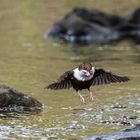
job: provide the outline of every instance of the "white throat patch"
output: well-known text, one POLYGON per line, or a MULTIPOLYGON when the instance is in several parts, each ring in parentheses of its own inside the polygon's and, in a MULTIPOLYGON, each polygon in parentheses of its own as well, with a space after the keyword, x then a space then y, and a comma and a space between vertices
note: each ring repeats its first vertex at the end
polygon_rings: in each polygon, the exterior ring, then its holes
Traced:
POLYGON ((91 72, 92 70, 92 74, 88 76, 85 76, 82 70, 80 70, 77 68, 73 70, 74 73, 74 77, 78 80, 82 81, 86 81, 92 79, 94 75, 95 69, 93 66, 91 72))

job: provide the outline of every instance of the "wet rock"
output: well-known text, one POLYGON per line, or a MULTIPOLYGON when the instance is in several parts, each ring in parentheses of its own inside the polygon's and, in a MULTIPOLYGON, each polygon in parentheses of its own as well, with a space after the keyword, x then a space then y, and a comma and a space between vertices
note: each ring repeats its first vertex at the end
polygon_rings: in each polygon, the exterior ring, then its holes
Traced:
POLYGON ((115 120, 103 120, 105 121, 101 121, 100 123, 105 124, 112 124, 121 125, 119 124, 124 125, 129 125, 127 126, 131 125, 131 123, 126 121, 119 120, 113 121, 115 120))
POLYGON ((129 14, 131 15, 127 17, 128 23, 127 21, 127 26, 125 27, 127 30, 128 34, 127 34, 130 39, 134 40, 136 44, 140 44, 140 7, 137 8, 137 9, 132 12, 132 14, 129 14))
POLYGON ((120 17, 116 15, 110 15, 102 12, 95 9, 78 8, 74 8, 71 12, 66 15, 63 19, 53 25, 52 29, 48 32, 48 36, 54 38, 52 39, 62 40, 65 42, 71 43, 84 44, 96 43, 97 44, 105 44, 113 41, 120 40, 123 38, 123 34, 117 29, 125 22, 125 18, 120 17))
POLYGON ((123 118, 130 119, 134 120, 138 118, 137 116, 123 116, 123 118))
POLYGON ((128 15, 123 17, 117 15, 113 15, 105 13, 95 9, 79 8, 75 8, 70 12, 61 20, 54 24, 50 31, 47 34, 47 36, 52 38, 55 40, 60 40, 64 42, 75 44, 92 44, 90 43, 99 44, 106 44, 115 41, 119 41, 125 39, 130 39, 134 41, 135 43, 140 44, 140 7, 136 9, 128 15))
POLYGON ((0 112, 17 112, 30 111, 34 111, 41 110, 42 108, 42 104, 40 102, 33 98, 20 92, 16 91, 16 90, 4 85, 0 85, 0 112))
POLYGON ((140 140, 140 125, 137 125, 137 126, 131 129, 127 129, 123 131, 117 132, 112 134, 106 135, 100 135, 91 137, 86 139, 87 140, 140 140))
POLYGON ((115 109, 115 108, 118 109, 123 109, 124 107, 124 109, 128 107, 120 105, 115 106, 117 105, 112 105, 114 106, 110 106, 115 109))

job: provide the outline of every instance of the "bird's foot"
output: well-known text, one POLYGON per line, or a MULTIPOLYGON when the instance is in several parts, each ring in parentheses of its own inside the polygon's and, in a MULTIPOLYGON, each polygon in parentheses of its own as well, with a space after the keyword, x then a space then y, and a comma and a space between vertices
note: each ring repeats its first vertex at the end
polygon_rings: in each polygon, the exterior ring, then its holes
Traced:
POLYGON ((80 101, 83 103, 85 103, 85 100, 83 96, 80 96, 80 101))
POLYGON ((95 102, 96 96, 93 95, 91 91, 90 93, 90 98, 93 102, 94 100, 95 102))
POLYGON ((83 96, 78 92, 78 96, 80 97, 80 101, 83 103, 85 103, 85 100, 83 96))

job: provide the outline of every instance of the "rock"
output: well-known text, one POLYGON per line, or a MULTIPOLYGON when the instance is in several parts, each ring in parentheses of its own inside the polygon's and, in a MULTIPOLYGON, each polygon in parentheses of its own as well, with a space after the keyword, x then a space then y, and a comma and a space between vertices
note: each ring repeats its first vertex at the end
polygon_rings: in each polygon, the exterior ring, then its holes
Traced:
POLYGON ((140 140, 140 124, 137 125, 137 126, 131 129, 127 129, 123 131, 117 132, 112 134, 106 135, 100 135, 91 137, 86 139, 87 140, 140 140))
POLYGON ((127 18, 126 16, 127 22, 127 26, 126 24, 125 29, 127 32, 127 37, 133 40, 136 44, 140 44, 140 7, 139 7, 133 11, 127 18))
POLYGON ((95 9, 78 8, 74 8, 71 12, 66 15, 63 19, 53 25, 52 29, 49 31, 47 35, 52 38, 58 40, 63 40, 64 42, 82 44, 88 44, 92 43, 101 44, 105 44, 113 41, 120 40, 123 38, 123 34, 119 31, 117 30, 125 21, 125 19, 116 15, 110 15, 102 12, 95 9))
POLYGON ((95 9, 79 8, 75 8, 70 12, 61 20, 54 24, 51 29, 47 34, 47 36, 52 38, 55 40, 63 41, 63 42, 75 44, 92 44, 90 43, 99 44, 106 44, 115 41, 119 41, 125 39, 130 39, 134 41, 135 43, 140 44, 140 7, 136 9, 127 16, 123 17, 117 15, 113 15, 105 13, 95 9))
POLYGON ((71 43, 86 44, 94 43, 99 44, 105 44, 113 41, 120 40, 123 38, 122 34, 118 29, 121 25, 125 23, 125 18, 115 15, 110 15, 102 12, 95 9, 78 8, 74 8, 71 12, 66 15, 63 19, 53 25, 52 29, 48 32, 48 36, 54 38, 52 39, 57 39, 62 40, 65 42, 71 43))
POLYGON ((40 102, 33 98, 20 92, 16 91, 16 90, 9 87, 5 85, 0 85, 0 112, 17 112, 30 111, 34 111, 41 110, 42 108, 42 104, 40 102))

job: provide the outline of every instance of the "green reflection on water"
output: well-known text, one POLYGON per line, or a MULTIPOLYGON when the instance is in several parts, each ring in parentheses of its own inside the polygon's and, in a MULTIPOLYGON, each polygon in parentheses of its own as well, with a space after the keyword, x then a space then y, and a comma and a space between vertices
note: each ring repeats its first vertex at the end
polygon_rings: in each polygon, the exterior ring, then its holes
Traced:
MULTIPOLYGON (((85 0, 67 1, 62 0, 58 1, 42 0, 38 1, 32 0, 28 1, 28 0, 21 1, 17 0, 9 1, 11 0, 1 0, 0 9, 0 78, 0 82, 15 88, 34 97, 44 104, 43 112, 37 115, 24 116, 17 118, 1 118, 0 123, 0 129, 3 137, 21 139, 21 138, 28 139, 55 137, 62 139, 75 138, 79 139, 90 135, 104 133, 109 133, 127 127, 121 124, 111 123, 102 123, 102 121, 111 120, 116 120, 121 119, 123 122, 123 116, 137 116, 136 124, 139 121, 140 114, 139 109, 139 95, 140 89, 139 84, 140 66, 139 61, 140 59, 139 52, 131 42, 122 42, 117 44, 107 45, 102 48, 98 48, 93 45, 84 48, 76 48, 63 44, 56 44, 43 38, 43 34, 49 29, 54 22, 61 18, 70 10, 75 6, 86 6, 97 8, 107 12, 122 14, 124 15, 133 9, 139 4, 140 0, 124 0, 123 2, 119 0, 106 0, 108 1, 91 0, 83 1, 85 0), (76 95, 74 90, 66 90, 56 91, 44 90, 44 87, 59 76, 63 72, 70 69, 84 60, 90 60, 96 66, 111 70, 113 72, 119 74, 128 75, 132 80, 128 83, 108 85, 106 86, 97 86, 92 89, 97 98, 95 102, 90 102, 88 98, 86 98, 87 102, 84 106, 80 104, 79 99, 76 95), (120 105, 125 106, 128 108, 112 110, 111 106, 113 105, 120 105)), ((129 125, 135 124, 132 120, 127 120, 132 123, 129 125)))

